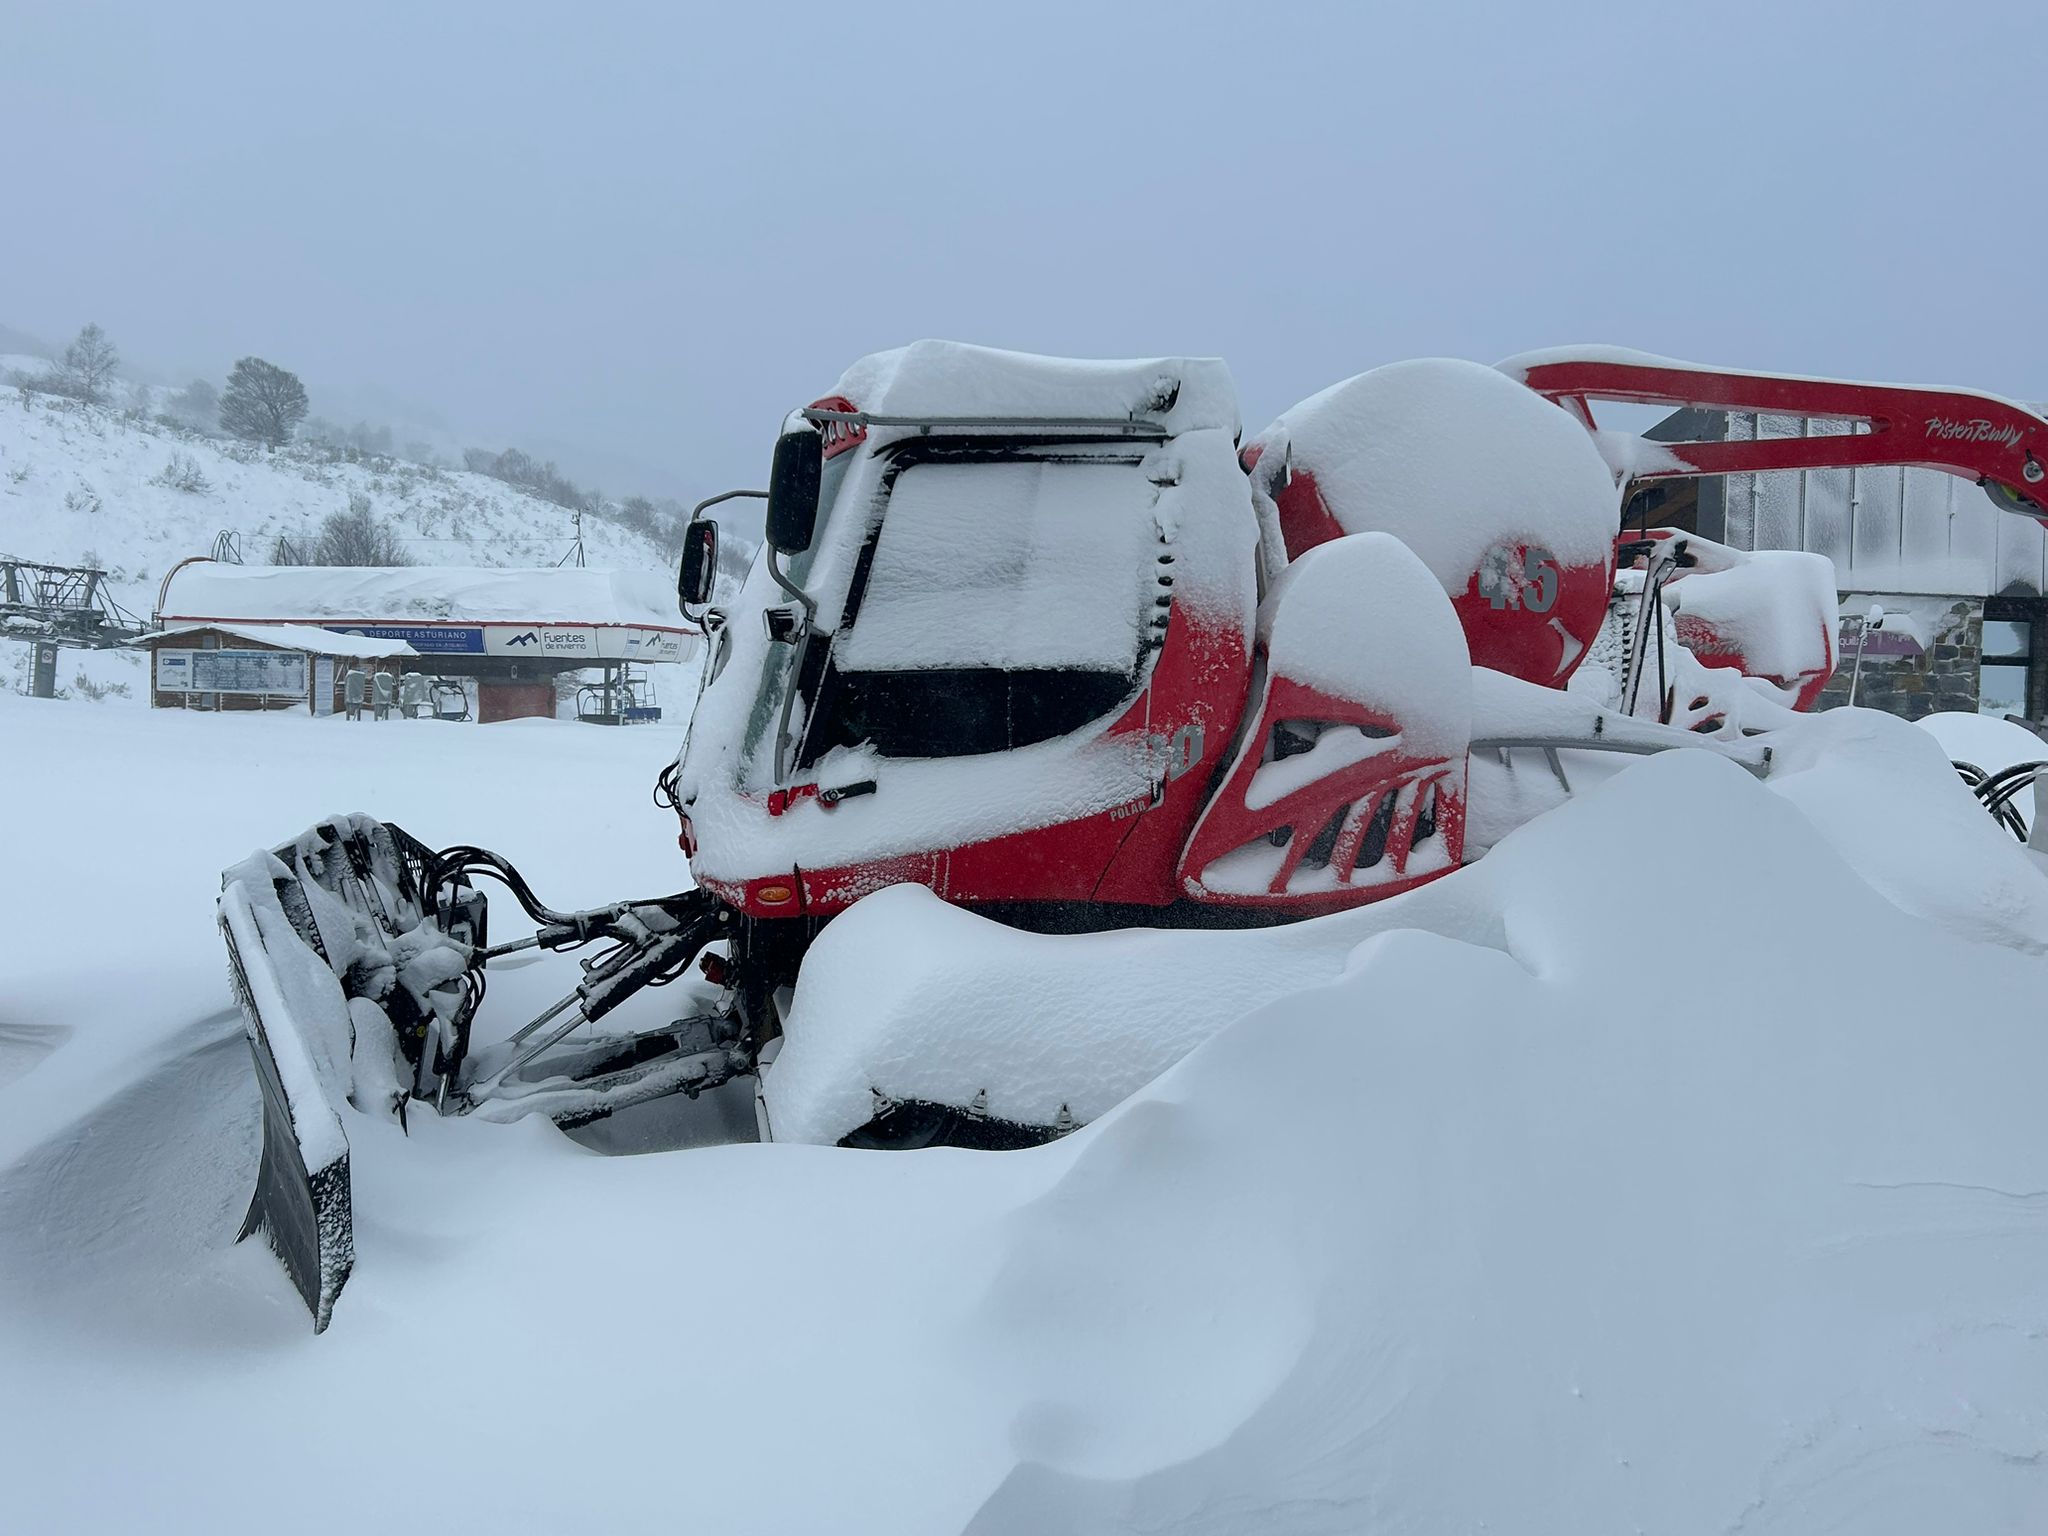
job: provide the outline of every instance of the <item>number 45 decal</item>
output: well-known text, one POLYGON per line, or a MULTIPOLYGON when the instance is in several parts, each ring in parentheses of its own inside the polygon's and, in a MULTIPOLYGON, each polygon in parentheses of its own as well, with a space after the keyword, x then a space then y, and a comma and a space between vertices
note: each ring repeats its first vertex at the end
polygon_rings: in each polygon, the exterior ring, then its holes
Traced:
POLYGON ((1553 553, 1540 546, 1520 546, 1520 570, 1513 569, 1516 546, 1496 545, 1488 550, 1478 571, 1478 590, 1494 610, 1521 609, 1540 614, 1549 612, 1558 600, 1561 572, 1553 553))

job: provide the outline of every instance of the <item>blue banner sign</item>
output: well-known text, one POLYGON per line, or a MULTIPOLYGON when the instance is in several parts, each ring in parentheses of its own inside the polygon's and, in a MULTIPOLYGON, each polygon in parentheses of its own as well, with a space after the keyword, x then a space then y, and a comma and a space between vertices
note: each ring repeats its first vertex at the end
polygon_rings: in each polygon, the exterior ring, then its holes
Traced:
POLYGON ((479 627, 433 625, 421 626, 384 625, 380 626, 324 626, 338 633, 351 634, 376 639, 401 641, 423 654, 484 654, 483 630, 479 627))

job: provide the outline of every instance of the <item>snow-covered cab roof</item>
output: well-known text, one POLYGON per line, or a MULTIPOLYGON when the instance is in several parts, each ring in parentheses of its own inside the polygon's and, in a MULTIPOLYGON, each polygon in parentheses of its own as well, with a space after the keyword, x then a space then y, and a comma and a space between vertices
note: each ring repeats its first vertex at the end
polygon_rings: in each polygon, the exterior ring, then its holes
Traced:
POLYGON ((678 616, 672 578, 666 573, 575 568, 369 567, 252 567, 200 560, 177 568, 167 580, 159 604, 165 625, 228 619, 315 623, 531 623, 689 630, 678 616))
POLYGON ((908 418, 1087 419, 1143 420, 1159 424, 1168 436, 1201 429, 1239 430, 1235 386, 1226 364, 1218 358, 1170 358, 1102 360, 1056 358, 940 340, 924 340, 862 358, 846 370, 834 392, 865 414, 908 418))

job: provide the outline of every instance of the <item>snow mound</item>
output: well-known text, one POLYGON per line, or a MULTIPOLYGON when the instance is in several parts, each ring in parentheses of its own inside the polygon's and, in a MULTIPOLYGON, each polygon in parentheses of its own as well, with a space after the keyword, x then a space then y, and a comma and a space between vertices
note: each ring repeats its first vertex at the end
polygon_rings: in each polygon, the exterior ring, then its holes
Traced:
MULTIPOLYGON (((2048 760, 2048 743, 2031 731, 2001 717, 1946 711, 1931 714, 1914 723, 1933 737, 1950 760, 1967 762, 1993 775, 2016 764, 2048 760)), ((2019 791, 2012 800, 2031 829, 2035 821, 2035 790, 2031 787, 2019 791)))
MULTIPOLYGON (((254 1172, 257 1104, 211 925, 217 868, 375 778, 382 811, 511 851, 557 905, 658 888, 673 865, 631 733, 523 725, 513 754, 489 730, 368 732, 304 718, 196 720, 0 698, 0 731, 34 743, 18 847, 45 875, 0 889, 0 1036, 18 1073, 0 1089, 0 1484, 21 1530, 130 1530, 173 1510, 196 1529, 358 1532, 390 1517, 394 1467, 417 1465, 423 1436, 461 1476, 461 1524, 480 1529, 650 1529, 676 1523, 675 1478, 601 1472, 687 1464, 690 1521, 723 1532, 1175 1532, 1313 1536, 1368 1530, 2035 1532, 2048 1528, 2048 1222, 2043 880, 1961 789, 1927 732, 1852 710, 1816 718, 1766 783, 1703 750, 1636 761, 1506 839, 1478 866, 1365 911, 1268 931, 1033 939, 891 889, 836 919, 811 959, 840 965, 842 1018, 859 1022, 863 979, 921 999, 935 1047, 1008 1023, 1019 1056, 1092 1025, 1110 1031, 1086 1081, 1117 1071, 1115 1031, 1179 1061, 1074 1137, 1030 1153, 884 1155, 778 1144, 599 1159, 542 1125, 351 1118, 359 1268, 321 1340, 267 1251, 231 1244, 254 1172), (614 813, 602 836, 531 808, 572 778, 614 813), (533 1431, 571 1406, 562 1455, 535 1455, 533 1431), (1223 987, 1204 1030, 1171 1015, 1223 987), (1988 892, 2011 887, 2002 928, 1980 922, 1988 892), (114 911, 127 935, 111 948, 89 915, 114 911)), ((560 992, 541 967, 508 969, 491 996, 519 1017, 560 992)))
POLYGON ((1683 573, 1665 588, 1666 603, 1676 612, 1676 637, 1709 662, 1719 654, 1739 659, 1745 674, 1795 688, 1801 680, 1824 681, 1835 668, 1836 595, 1834 565, 1824 556, 1803 552, 1766 550, 1748 554, 1728 569, 1683 573))
POLYGON ((1308 551, 1283 571, 1262 606, 1270 670, 1341 700, 1364 702, 1400 722, 1402 748, 1415 755, 1462 752, 1470 733, 1473 685, 1465 638, 1453 610, 1410 549, 1389 534, 1350 535, 1308 551))
MULTIPOLYGON (((1521 807, 1539 819, 1508 835, 1479 863, 1435 884, 1354 911, 1271 929, 1189 934, 1144 929, 1060 939, 1024 934, 944 905, 921 887, 895 886, 866 897, 828 925, 807 955, 784 1046, 762 1085, 776 1139, 833 1143, 871 1118, 874 1096, 965 1105, 984 1092, 993 1117, 1049 1125, 1062 1107, 1084 1123, 1135 1091, 1159 1070, 1274 993, 1333 980, 1352 948, 1370 936, 1409 926, 1489 946, 1544 911, 1542 865, 1554 861, 1564 873, 1604 857, 1598 842, 1574 854, 1566 831, 1594 814, 1584 799, 1567 803, 1546 774, 1554 799, 1521 807)), ((1773 736, 1773 764, 1765 782, 1708 750, 1683 750, 1641 760, 1607 753, 1566 753, 1574 786, 1618 788, 1643 774, 1724 773, 1749 786, 1714 790, 1704 800, 1678 795, 1645 822, 1664 846, 1659 898, 1678 934, 1656 939, 1692 954, 1745 954, 1740 912, 1710 913, 1693 867, 1724 823, 1785 800, 1878 897, 1950 934, 2036 955, 2048 950, 2048 886, 2023 850, 1974 803, 1927 734, 1889 716, 1845 710, 1807 718, 1773 736)), ((1608 879, 1645 865, 1641 845, 1606 869, 1608 879)), ((1475 777, 1475 799, 1495 787, 1475 777)), ((1744 900, 1754 909, 1762 877, 1744 900)))
POLYGON ((1323 503, 1345 531, 1384 530, 1402 538, 1453 596, 1462 594, 1489 547, 1501 541, 1542 546, 1566 566, 1607 562, 1618 516, 1618 491, 1609 469, 1585 429, 1572 416, 1493 368, 1454 359, 1421 359, 1384 366, 1335 384, 1286 411, 1257 438, 1264 464, 1275 456, 1314 476, 1323 503))
POLYGON ((967 1353, 1006 1397, 1016 1467, 968 1527, 979 1536, 1049 1530, 1319 1533, 1360 1530, 2022 1530, 2048 1519, 2041 1404, 2048 1381, 2048 1303, 2032 1276, 2048 1253, 2048 1148, 2035 1101, 2048 1043, 2023 998, 2041 962, 1929 933, 1867 890, 1792 807, 1706 754, 1669 754, 1533 827, 1477 870, 1506 942, 1392 928, 1352 949, 1342 975, 1239 1021, 1077 1143, 1055 1183, 1013 1217, 967 1353), (1687 858, 1686 922, 1709 955, 1739 944, 1740 968, 1671 968, 1663 945, 1616 949, 1642 918, 1632 884, 1612 878, 1641 854, 1636 834, 1676 802, 1706 813, 1714 833, 1687 858), (1887 949, 1917 956, 1911 967, 1869 963, 1887 949))

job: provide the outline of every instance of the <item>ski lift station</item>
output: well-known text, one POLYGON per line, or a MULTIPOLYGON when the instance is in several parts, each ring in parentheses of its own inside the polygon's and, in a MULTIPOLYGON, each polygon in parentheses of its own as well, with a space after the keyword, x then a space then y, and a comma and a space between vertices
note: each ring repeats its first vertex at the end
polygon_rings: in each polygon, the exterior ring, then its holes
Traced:
POLYGON ((432 677, 438 714, 460 718, 472 700, 479 721, 555 716, 564 673, 594 677, 579 692, 578 717, 612 724, 659 717, 646 667, 681 662, 694 651, 696 634, 678 615, 674 586, 668 574, 579 568, 253 567, 199 557, 181 562, 163 579, 153 631, 135 642, 153 652, 151 700, 154 706, 233 710, 298 707, 322 715, 339 709, 343 678, 351 666, 432 677), (460 692, 462 711, 440 706, 460 692))

